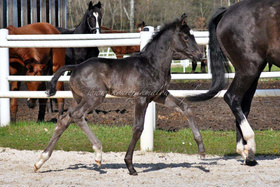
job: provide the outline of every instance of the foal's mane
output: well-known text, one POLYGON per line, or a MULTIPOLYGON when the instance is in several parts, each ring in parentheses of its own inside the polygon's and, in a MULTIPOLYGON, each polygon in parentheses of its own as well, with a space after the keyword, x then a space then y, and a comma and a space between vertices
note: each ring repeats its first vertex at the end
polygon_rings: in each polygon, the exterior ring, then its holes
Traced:
POLYGON ((179 24, 180 26, 180 21, 181 20, 177 19, 176 20, 170 23, 165 24, 161 30, 159 32, 154 35, 153 36, 151 40, 145 47, 143 51, 151 45, 151 43, 155 42, 155 41, 159 40, 159 39, 163 33, 164 33, 168 30, 174 29, 172 30, 175 30, 176 29, 179 24))

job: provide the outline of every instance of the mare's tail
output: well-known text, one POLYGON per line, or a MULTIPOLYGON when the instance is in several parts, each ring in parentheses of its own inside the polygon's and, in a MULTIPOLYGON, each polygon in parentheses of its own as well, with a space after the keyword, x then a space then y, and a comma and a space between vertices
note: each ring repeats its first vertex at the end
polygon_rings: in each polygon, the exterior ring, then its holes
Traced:
POLYGON ((49 90, 46 92, 49 97, 55 95, 57 91, 56 87, 58 80, 62 74, 66 71, 73 71, 76 67, 78 65, 67 65, 69 66, 64 66, 58 69, 56 73, 54 75, 49 84, 49 90))
POLYGON ((202 101, 207 100, 212 98, 227 85, 227 82, 225 78, 225 67, 230 72, 230 68, 225 56, 221 49, 219 44, 217 38, 216 32, 217 26, 223 16, 223 14, 228 10, 225 8, 219 8, 214 14, 209 22, 208 28, 210 36, 209 37, 210 59, 211 70, 212 76, 212 83, 211 87, 207 93, 205 93, 197 95, 187 97, 186 99, 192 101, 202 101))

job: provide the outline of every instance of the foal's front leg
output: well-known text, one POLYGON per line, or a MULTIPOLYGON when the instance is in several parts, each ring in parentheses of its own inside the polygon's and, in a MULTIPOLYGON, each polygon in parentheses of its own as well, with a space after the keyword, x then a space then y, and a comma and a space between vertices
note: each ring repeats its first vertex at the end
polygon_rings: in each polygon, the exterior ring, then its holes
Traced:
POLYGON ((129 174, 132 175, 137 175, 137 171, 134 168, 132 161, 133 157, 133 154, 136 144, 140 137, 142 133, 144 126, 144 121, 146 110, 148 105, 147 98, 145 97, 140 97, 135 99, 135 112, 133 128, 133 134, 124 160, 129 171, 129 174))
POLYGON ((154 101, 167 107, 172 108, 180 112, 186 116, 190 127, 194 136, 194 138, 198 146, 198 150, 199 154, 203 157, 205 156, 205 149, 203 144, 202 137, 200 133, 197 125, 195 124, 193 114, 190 108, 187 103, 176 98, 167 91, 155 100, 154 101))

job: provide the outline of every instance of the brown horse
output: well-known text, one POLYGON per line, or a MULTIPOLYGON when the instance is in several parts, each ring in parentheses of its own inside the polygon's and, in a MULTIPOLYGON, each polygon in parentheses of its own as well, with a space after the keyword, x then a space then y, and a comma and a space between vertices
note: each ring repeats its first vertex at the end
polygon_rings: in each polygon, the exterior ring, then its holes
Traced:
MULTIPOLYGON (((136 52, 140 52, 140 46, 114 46, 116 47, 111 47, 111 48, 116 55, 117 58, 123 58, 124 54, 131 54, 136 52)), ((114 30, 104 26, 101 26, 101 32, 104 33, 127 33, 124 31, 120 31, 114 30)), ((140 24, 137 24, 137 27, 139 32, 142 31, 145 26, 145 22, 144 21, 140 24)))
MULTIPOLYGON (((55 73, 60 67, 64 66, 65 62, 65 49, 59 48, 10 48, 9 53, 10 75, 31 75, 35 76, 46 75, 51 71, 55 73)), ((60 34, 58 30, 55 27, 48 23, 34 23, 21 27, 7 26, 10 35, 31 34, 60 34)), ((26 82, 27 89, 30 91, 46 90, 45 82, 26 82)), ((45 112, 47 99, 39 99, 39 112, 37 121, 44 121, 45 112)), ((17 99, 13 98, 11 100, 11 121, 16 123, 16 115, 18 107, 17 99)), ((11 91, 18 91, 20 88, 20 82, 15 81, 11 83, 11 91)), ((36 105, 36 99, 28 99, 28 106, 33 109, 36 105)), ((59 111, 62 115, 64 99, 58 99, 59 111)), ((57 86, 57 90, 63 90, 63 84, 61 81, 57 86)))

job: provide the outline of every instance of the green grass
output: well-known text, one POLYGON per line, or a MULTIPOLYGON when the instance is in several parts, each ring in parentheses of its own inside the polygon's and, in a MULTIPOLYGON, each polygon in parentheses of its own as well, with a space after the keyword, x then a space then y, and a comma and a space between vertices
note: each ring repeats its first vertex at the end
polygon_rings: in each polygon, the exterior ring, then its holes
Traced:
MULTIPOLYGON (((0 147, 8 147, 23 150, 41 150, 45 148, 49 140, 56 125, 52 123, 42 123, 38 124, 31 122, 20 122, 15 125, 0 128, 0 147)), ((186 129, 176 132, 172 132, 160 130, 155 130, 154 145, 154 151, 159 152, 173 152, 191 154, 197 154, 197 147, 190 129, 186 129)), ((91 128, 102 143, 104 152, 110 152, 108 151, 119 152, 126 151, 132 135, 132 126, 123 126, 119 127, 115 126, 90 125, 91 128)), ((231 155, 236 154, 235 149, 235 131, 201 131, 207 154, 218 155, 231 155)), ((89 141, 82 131, 76 125, 72 124, 63 134, 57 144, 56 149, 68 151, 92 151, 89 141)), ((256 131, 257 154, 264 155, 278 155, 280 151, 280 145, 279 143, 280 131, 256 131)), ((139 141, 135 149, 140 150, 139 141)))

